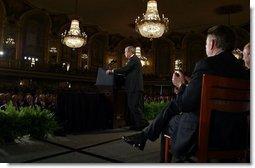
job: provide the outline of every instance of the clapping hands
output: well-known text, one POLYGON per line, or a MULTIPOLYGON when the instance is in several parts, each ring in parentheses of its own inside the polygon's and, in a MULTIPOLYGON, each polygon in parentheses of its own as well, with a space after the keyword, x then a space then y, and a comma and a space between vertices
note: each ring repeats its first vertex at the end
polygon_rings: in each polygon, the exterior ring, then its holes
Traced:
POLYGON ((177 87, 178 88, 180 88, 182 84, 185 84, 185 75, 180 71, 175 71, 172 76, 172 81, 173 85, 177 87))

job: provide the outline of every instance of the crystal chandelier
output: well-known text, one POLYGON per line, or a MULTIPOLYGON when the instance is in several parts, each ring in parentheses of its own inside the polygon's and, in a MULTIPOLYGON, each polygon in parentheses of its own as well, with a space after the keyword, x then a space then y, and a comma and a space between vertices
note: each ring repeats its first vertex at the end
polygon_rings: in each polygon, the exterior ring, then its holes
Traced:
POLYGON ((158 13, 156 0, 149 0, 147 4, 147 9, 145 15, 144 13, 142 18, 138 17, 135 21, 136 27, 136 31, 137 31, 144 37, 149 38, 152 40, 154 38, 158 38, 162 36, 168 30, 168 26, 169 20, 162 15, 162 20, 160 17, 158 13))
MULTIPOLYGON (((71 21, 70 31, 69 29, 68 33, 65 29, 64 33, 61 34, 62 38, 62 43, 67 46, 74 49, 77 48, 79 48, 85 45, 87 41, 87 34, 86 36, 85 32, 81 32, 81 30, 79 26, 79 21, 76 19, 75 19, 71 21)), ((77 1, 79 0, 76 0, 76 14, 77 12, 77 1)))
POLYGON ((82 34, 79 25, 79 21, 77 20, 72 20, 71 23, 70 29, 67 33, 66 29, 64 33, 62 33, 62 43, 67 46, 71 48, 79 48, 86 44, 87 38, 87 36, 84 31, 82 34))

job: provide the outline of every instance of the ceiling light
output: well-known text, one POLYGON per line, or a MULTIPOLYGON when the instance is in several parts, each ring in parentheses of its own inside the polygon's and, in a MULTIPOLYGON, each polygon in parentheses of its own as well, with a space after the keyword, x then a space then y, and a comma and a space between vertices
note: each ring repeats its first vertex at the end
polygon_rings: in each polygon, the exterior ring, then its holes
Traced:
MULTIPOLYGON (((87 41, 87 34, 86 36, 85 32, 81 32, 81 30, 79 26, 79 20, 75 19, 71 21, 71 25, 69 31, 65 30, 64 33, 61 34, 62 38, 62 43, 67 46, 71 48, 79 48, 85 45, 87 41)), ((76 0, 76 13, 77 15, 78 0, 76 0)))
POLYGON ((142 18, 138 17, 135 21, 136 26, 136 30, 144 37, 149 38, 152 40, 154 38, 158 38, 162 36, 168 30, 168 26, 169 20, 162 15, 162 20, 160 17, 158 13, 156 0, 149 0, 147 3, 147 9, 145 15, 144 13, 142 18))

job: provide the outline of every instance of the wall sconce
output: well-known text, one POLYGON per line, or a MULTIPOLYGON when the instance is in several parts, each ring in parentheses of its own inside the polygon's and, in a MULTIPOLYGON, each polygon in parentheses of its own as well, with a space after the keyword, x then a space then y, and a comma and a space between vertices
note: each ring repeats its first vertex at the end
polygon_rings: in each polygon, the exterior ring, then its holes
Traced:
POLYGON ((83 64, 83 69, 88 69, 88 55, 84 53, 84 54, 81 54, 81 58, 83 63, 85 63, 83 64), (85 64, 85 65, 84 64, 85 64))
POLYGON ((56 47, 51 47, 49 50, 50 53, 57 53, 58 52, 56 47))
POLYGON ((33 67, 35 66, 36 62, 40 61, 37 59, 39 58, 29 57, 25 56, 24 59, 30 61, 31 61, 30 66, 33 67))
POLYGON ((4 52, 2 51, 0 51, 0 56, 3 56, 4 54, 4 52))
POLYGON ((84 54, 81 55, 81 58, 84 59, 88 59, 88 55, 84 53, 84 54))
POLYGON ((141 55, 141 48, 140 47, 136 47, 136 48, 135 52, 137 57, 140 59, 142 66, 147 66, 148 64, 148 59, 145 57, 141 55))
POLYGON ((66 71, 69 71, 70 67, 70 63, 63 62, 62 64, 62 68, 66 69, 66 71))
POLYGON ((20 87, 21 86, 25 85, 24 84, 22 80, 19 82, 20 87))
POLYGON ((235 48, 232 52, 233 55, 238 59, 242 59, 243 55, 243 53, 238 47, 236 50, 235 48))
POLYGON ((183 70, 183 62, 179 59, 178 59, 174 61, 174 69, 177 71, 183 70))
POLYGON ((67 82, 68 89, 69 88, 71 88, 72 87, 70 82, 67 82))
POLYGON ((70 65, 71 64, 67 63, 66 70, 69 71, 70 69, 70 65))
POLYGON ((13 47, 15 45, 15 41, 14 38, 8 37, 5 42, 6 45, 10 47, 13 47))

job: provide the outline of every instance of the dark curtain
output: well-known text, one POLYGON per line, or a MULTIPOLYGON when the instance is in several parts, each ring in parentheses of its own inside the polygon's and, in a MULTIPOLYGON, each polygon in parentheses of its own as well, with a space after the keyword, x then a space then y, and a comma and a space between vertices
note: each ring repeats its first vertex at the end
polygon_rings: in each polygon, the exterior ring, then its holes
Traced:
POLYGON ((109 103, 104 94, 98 93, 79 93, 67 92, 63 92, 58 95, 56 113, 57 119, 67 132, 81 132, 97 130, 104 129, 112 128, 113 110, 110 108, 109 103))

